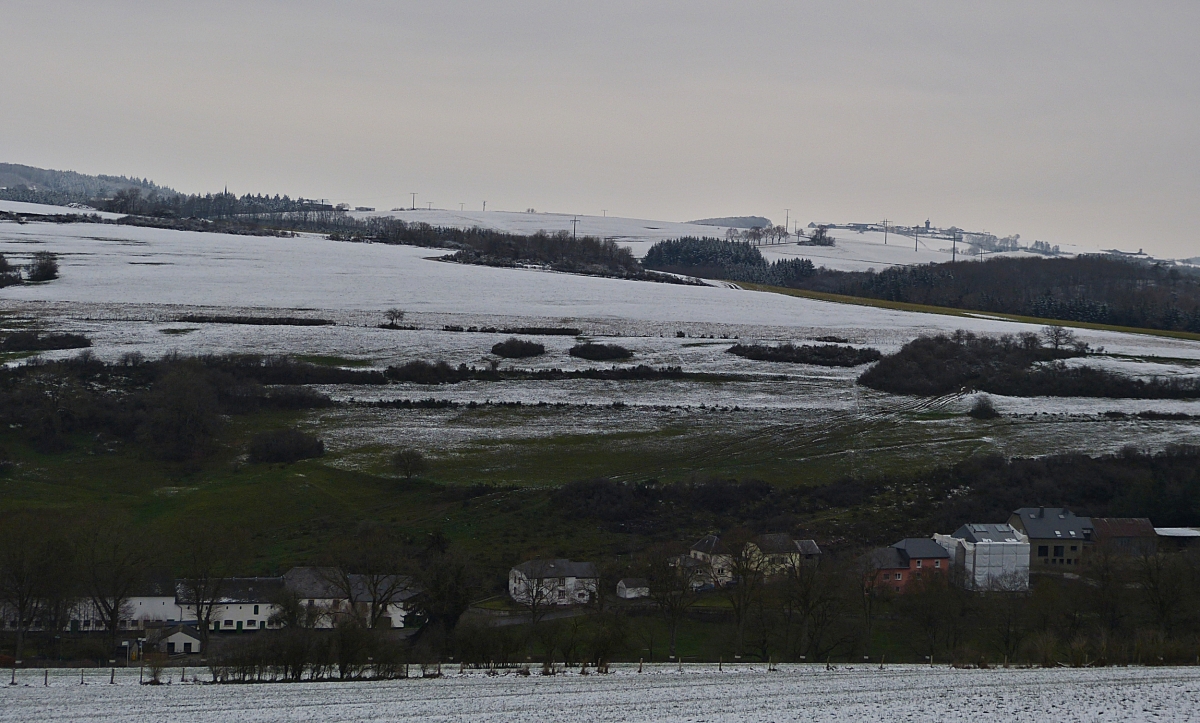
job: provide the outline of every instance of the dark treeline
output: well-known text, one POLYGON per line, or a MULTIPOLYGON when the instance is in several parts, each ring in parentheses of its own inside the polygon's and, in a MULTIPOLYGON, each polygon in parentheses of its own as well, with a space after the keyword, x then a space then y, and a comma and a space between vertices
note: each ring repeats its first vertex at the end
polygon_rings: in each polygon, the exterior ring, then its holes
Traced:
POLYGON ((170 356, 152 362, 134 354, 115 364, 102 363, 85 352, 76 358, 60 361, 34 361, 0 370, 0 422, 17 431, 33 448, 48 453, 65 451, 83 443, 99 449, 114 441, 135 442, 156 457, 173 461, 197 460, 208 455, 228 415, 246 414, 261 409, 303 409, 330 405, 328 397, 307 389, 275 389, 264 386, 286 379, 295 384, 295 378, 327 379, 347 371, 252 357, 219 357, 193 358, 170 356))
POLYGON ((809 259, 790 259, 768 263, 756 247, 747 242, 722 240, 714 238, 685 237, 678 239, 658 242, 651 247, 643 261, 645 268, 705 278, 723 279, 782 286, 793 286, 814 273, 814 266, 809 259))
POLYGON ((797 536, 812 536, 844 546, 887 544, 904 537, 948 533, 969 522, 1005 521, 1013 509, 1026 506, 1066 506, 1081 515, 1150 518, 1156 526, 1186 526, 1200 524, 1200 447, 1177 447, 1154 455, 1130 451, 1108 456, 1058 455, 1033 459, 1008 459, 988 455, 921 473, 845 479, 814 486, 777 486, 763 481, 710 479, 668 484, 655 481, 631 482, 597 479, 569 483, 554 493, 555 506, 567 517, 600 522, 609 529, 672 538, 702 530, 746 527, 757 533, 789 532, 797 536), (810 515, 841 510, 837 520, 807 520, 810 515))
POLYGON ((726 352, 753 360, 808 364, 824 366, 853 367, 879 360, 882 355, 878 350, 871 348, 860 348, 833 344, 796 346, 790 343, 774 346, 738 343, 729 348, 726 352))
MULTIPOLYGON (((860 376, 859 382, 869 387, 890 393, 934 396, 962 391, 976 390, 1007 396, 1071 396, 1150 399, 1200 398, 1200 379, 1142 380, 1088 366, 1066 366, 1062 359, 1087 355, 1086 345, 1059 344, 1045 347, 1038 336, 1030 333, 1018 336, 982 337, 961 330, 950 336, 922 337, 908 343, 897 353, 887 356, 860 376)), ((1070 337, 1070 332, 1049 326, 1045 334, 1070 337)))
POLYGON ((990 312, 1017 314, 1041 318, 1089 322, 1146 328, 1200 332, 1200 275, 1173 267, 1106 256, 1081 256, 1073 258, 995 258, 982 262, 963 262, 916 266, 896 266, 880 272, 848 272, 823 269, 796 285, 800 288, 838 294, 990 312))
POLYGON ((92 342, 84 335, 67 333, 56 333, 44 334, 32 331, 22 331, 0 335, 0 352, 19 352, 89 348, 92 342))
POLYGON ((177 321, 181 323, 209 323, 251 325, 319 326, 332 325, 332 321, 324 319, 295 317, 269 317, 247 316, 213 315, 193 315, 180 316, 177 321))

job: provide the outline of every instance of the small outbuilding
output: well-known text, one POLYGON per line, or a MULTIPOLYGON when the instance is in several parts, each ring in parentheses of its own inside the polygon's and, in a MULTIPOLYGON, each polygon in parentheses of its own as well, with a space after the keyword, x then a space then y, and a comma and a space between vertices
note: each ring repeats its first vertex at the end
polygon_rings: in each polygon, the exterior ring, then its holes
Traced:
POLYGON ((165 630, 157 645, 159 652, 169 655, 187 655, 201 652, 201 639, 194 627, 181 625, 165 630))
POLYGON ((624 578, 617 583, 616 590, 617 597, 623 599, 632 599, 648 597, 650 593, 648 580, 641 578, 624 578))

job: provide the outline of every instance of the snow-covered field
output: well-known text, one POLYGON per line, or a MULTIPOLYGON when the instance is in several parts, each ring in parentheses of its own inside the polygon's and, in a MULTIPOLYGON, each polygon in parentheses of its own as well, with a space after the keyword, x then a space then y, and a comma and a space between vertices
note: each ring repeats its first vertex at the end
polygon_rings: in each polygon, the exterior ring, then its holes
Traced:
MULTIPOLYGON (((243 353, 338 356, 379 368, 416 359, 483 365, 492 359, 489 348, 507 334, 443 332, 443 325, 467 327, 570 326, 597 340, 622 344, 634 351, 633 363, 682 367, 685 371, 740 375, 739 381, 618 383, 597 381, 473 383, 435 387, 410 385, 328 390, 337 398, 382 399, 438 397, 463 402, 493 401, 661 407, 736 407, 754 417, 743 422, 752 427, 776 422, 787 411, 790 424, 819 424, 813 417, 853 413, 858 417, 889 419, 912 412, 913 400, 854 390, 857 371, 750 361, 725 353, 734 340, 799 343, 830 335, 889 353, 919 335, 966 329, 985 334, 1037 331, 1037 327, 992 318, 912 313, 712 286, 694 287, 587 277, 531 270, 459 265, 436 260, 438 250, 389 245, 340 243, 314 236, 285 239, 185 232, 112 225, 0 222, 0 252, 19 262, 36 250, 59 253, 62 276, 53 282, 0 289, 0 308, 11 323, 33 322, 49 329, 84 333, 94 341, 93 354, 109 360, 133 351, 152 357, 175 351, 185 354, 243 353), (185 314, 304 316, 330 319, 334 325, 311 327, 179 323, 185 314), (379 330, 385 309, 404 308, 413 331, 379 330)), ((1195 375, 1200 369, 1200 343, 1148 335, 1078 330, 1082 339, 1111 354, 1088 362, 1140 376, 1195 375)), ((996 406, 1007 414, 1097 415, 1113 410, 1179 412, 1200 416, 1200 402, 999 398, 996 406)), ((1194 443, 1200 439, 1200 423, 1160 424, 1130 423, 1129 432, 1093 440, 1088 430, 1051 438, 1065 449, 1096 450, 1129 443, 1160 447, 1164 440, 1194 443)), ((596 366, 567 356, 573 337, 539 337, 548 354, 532 360, 501 361, 502 367, 567 369, 596 366)), ((1019 427, 1019 439, 996 440, 994 447, 1017 454, 1027 449, 1045 453, 1045 430, 1019 427)), ((950 398, 921 406, 926 411, 964 412, 971 399, 950 398)), ((361 416, 343 422, 361 436, 361 416)), ((475 429, 475 434, 500 434, 496 429, 475 429)), ((537 437, 546 429, 526 429, 537 437)))
POLYGON ((17 686, 0 686, 0 721, 254 723, 281 721, 361 722, 372 721, 623 721, 707 721, 712 723, 805 721, 858 722, 898 720, 935 723, 994 721, 1051 721, 1058 723, 1105 721, 1188 721, 1200 717, 1200 668, 961 670, 904 666, 845 668, 827 672, 823 666, 781 666, 778 672, 767 672, 764 666, 741 666, 734 670, 698 665, 677 669, 655 666, 640 675, 634 666, 621 666, 609 675, 518 676, 512 673, 491 677, 479 673, 429 680, 335 683, 138 686, 138 670, 119 671, 116 685, 108 685, 108 670, 85 671, 87 685, 79 685, 79 670, 54 671, 44 687, 42 671, 22 671, 17 686))

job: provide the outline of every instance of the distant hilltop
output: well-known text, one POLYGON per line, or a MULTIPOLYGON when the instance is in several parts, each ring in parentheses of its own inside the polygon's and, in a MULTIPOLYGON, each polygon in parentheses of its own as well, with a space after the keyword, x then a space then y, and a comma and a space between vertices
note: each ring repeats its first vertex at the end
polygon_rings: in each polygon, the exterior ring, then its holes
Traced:
POLYGON ((121 176, 83 174, 72 171, 51 170, 16 164, 0 163, 0 195, 9 200, 49 203, 81 202, 97 198, 112 198, 116 193, 129 189, 138 189, 144 194, 156 193, 160 196, 173 196, 177 193, 168 187, 160 186, 148 180, 121 176))
POLYGON ((756 216, 738 216, 736 217, 726 217, 710 218, 690 221, 687 223, 700 225, 750 229, 759 228, 766 228, 772 226, 771 222, 768 218, 756 216))

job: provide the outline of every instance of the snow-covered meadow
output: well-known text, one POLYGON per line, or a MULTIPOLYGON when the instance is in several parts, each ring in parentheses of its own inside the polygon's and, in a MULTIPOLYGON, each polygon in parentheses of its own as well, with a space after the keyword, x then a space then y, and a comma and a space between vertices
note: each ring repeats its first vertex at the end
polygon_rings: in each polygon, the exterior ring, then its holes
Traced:
MULTIPOLYGON (((0 222, 0 251, 16 262, 41 249, 59 254, 62 272, 58 281, 0 289, 0 308, 10 324, 33 323, 48 329, 83 333, 93 340, 92 354, 110 360, 135 351, 150 357, 177 351, 184 354, 258 353, 336 357, 377 368, 416 359, 487 365, 491 346, 507 334, 444 331, 443 326, 474 327, 569 326, 596 340, 621 344, 634 351, 633 363, 682 367, 684 371, 737 376, 725 381, 600 382, 594 381, 471 383, 433 387, 410 385, 326 390, 338 399, 447 399, 460 402, 510 402, 676 409, 638 418, 637 426, 670 424, 684 408, 737 408, 738 426, 753 429, 768 425, 803 427, 842 417, 893 422, 916 411, 963 413, 973 400, 960 396, 920 403, 855 388, 856 370, 750 361, 725 353, 734 340, 799 343, 830 336, 890 353, 917 336, 966 329, 983 334, 1037 331, 1037 327, 979 315, 953 316, 904 312, 714 286, 695 287, 598 278, 531 270, 459 265, 436 260, 443 253, 435 249, 328 241, 323 237, 271 238, 174 231, 115 225, 0 222), (182 323, 177 320, 187 314, 299 316, 329 319, 332 325, 315 327, 182 323), (414 330, 379 329, 385 309, 401 307, 414 330)), ((1039 418, 1035 425, 1010 425, 1003 434, 984 441, 989 448, 1017 455, 1055 450, 1110 451, 1128 443, 1157 448, 1168 442, 1200 443, 1200 423, 1128 421, 1116 435, 1099 416, 1108 411, 1200 414, 1200 402, 998 398, 995 405, 1005 414, 1039 418)), ((1200 343, 1151 335, 1079 330, 1079 337, 1109 354, 1087 362, 1140 376, 1195 375, 1200 369, 1200 343)), ((574 337, 538 337, 548 353, 532 360, 501 360, 501 367, 575 369, 597 365, 567 356, 574 337)), ((437 446, 476 435, 541 435, 578 424, 560 417, 548 427, 527 414, 523 429, 467 428, 439 436, 437 446)), ((334 419, 333 448, 363 442, 364 425, 388 430, 387 414, 334 419)), ((594 430, 629 428, 627 414, 614 411, 586 423, 594 430)), ((881 243, 862 258, 879 262, 881 243)), ((449 424, 443 417, 428 412, 426 421, 449 424)), ((847 243, 834 252, 853 252, 847 243)))
POLYGON ((491 677, 478 672, 441 678, 374 682, 227 685, 179 684, 179 670, 168 670, 175 683, 159 687, 139 686, 137 669, 118 671, 115 685, 109 685, 109 670, 85 670, 85 685, 79 685, 79 670, 53 670, 45 687, 42 671, 20 671, 17 686, 0 687, 0 721, 145 722, 227 723, 268 723, 276 721, 481 721, 549 720, 579 723, 594 721, 708 721, 713 723, 802 721, 859 722, 900 720, 936 723, 991 721, 1195 721, 1200 707, 1200 668, 1157 668, 962 670, 908 666, 865 666, 827 671, 824 666, 784 666, 772 673, 763 664, 718 671, 715 666, 650 666, 643 674, 627 664, 606 675, 519 676, 512 672, 491 677))

